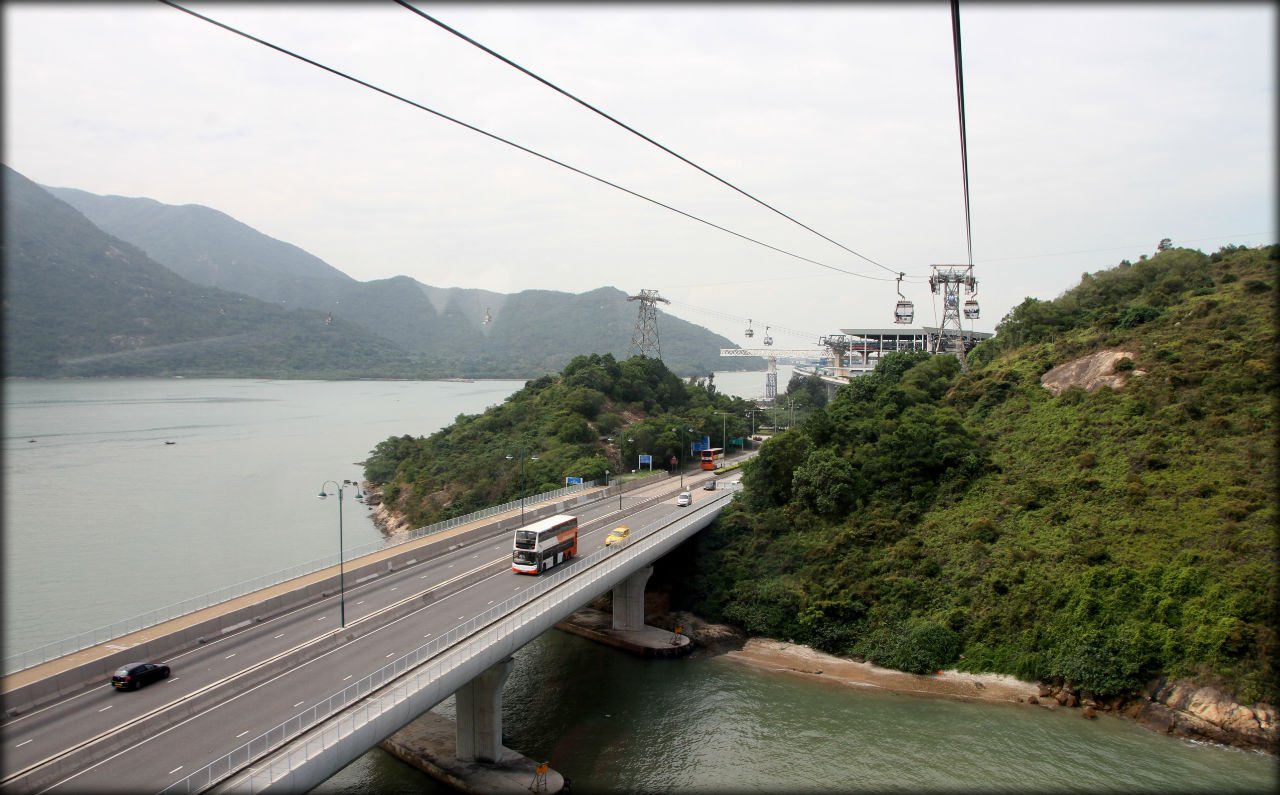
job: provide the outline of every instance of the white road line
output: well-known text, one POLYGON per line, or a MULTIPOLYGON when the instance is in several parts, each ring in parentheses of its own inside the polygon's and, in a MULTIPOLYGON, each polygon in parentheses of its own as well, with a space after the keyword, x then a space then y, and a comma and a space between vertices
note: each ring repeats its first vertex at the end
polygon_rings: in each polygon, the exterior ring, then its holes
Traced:
POLYGON ((318 620, 325 620, 326 618, 326 616, 321 616, 316 619, 318 620))
POLYGON ((28 740, 21 742, 23 743, 19 743, 14 747, 21 747, 29 743, 33 742, 33 739, 28 739, 28 740))
POLYGON ((397 590, 398 586, 390 588, 391 591, 397 590))
POLYGON ((102 712, 112 708, 113 705, 109 705, 97 711, 102 712))
POLYGON ((272 639, 278 639, 284 636, 284 633, 281 633, 277 635, 272 639))
POLYGON ((344 682, 352 678, 352 675, 347 675, 349 676, 344 677, 342 681, 344 681, 344 682))
POLYGON ((303 701, 301 701, 296 703, 292 706, 295 708, 302 705, 302 704, 306 702, 303 701))
POLYGON ((491 600, 487 603, 490 605, 494 604, 494 602, 495 601, 491 600))
POLYGON ((356 602, 356 605, 360 605, 364 603, 364 600, 361 600, 356 602))
POLYGON ((389 658, 395 655, 395 652, 393 652, 388 654, 384 657, 389 658))
POLYGON ((423 636, 425 638, 431 637, 432 633, 428 633, 423 636))
POLYGON ((168 775, 171 775, 181 770, 185 766, 180 766, 170 771, 168 775))
POLYGON ((238 739, 248 734, 249 732, 247 729, 246 731, 240 733, 240 734, 236 735, 235 739, 238 739))
POLYGON ((229 659, 237 655, 233 652, 225 657, 224 659, 229 659))

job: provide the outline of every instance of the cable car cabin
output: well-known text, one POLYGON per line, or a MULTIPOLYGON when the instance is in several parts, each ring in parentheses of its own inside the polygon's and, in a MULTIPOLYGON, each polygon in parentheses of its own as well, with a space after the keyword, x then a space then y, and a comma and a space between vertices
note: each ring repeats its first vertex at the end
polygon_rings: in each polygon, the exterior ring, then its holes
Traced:
POLYGON ((772 337, 769 334, 769 327, 766 327, 766 334, 763 340, 763 344, 770 347, 773 343, 772 337))
POLYGON ((902 300, 896 303, 894 314, 894 321, 898 324, 909 324, 913 321, 914 315, 914 309, 913 305, 910 301, 902 300))
POLYGON ((514 531, 514 541, 512 571, 519 573, 538 574, 575 556, 577 551, 578 531, 577 516, 557 515, 548 517, 514 531))
POLYGON ((979 306, 976 299, 969 299, 964 302, 963 312, 966 319, 979 319, 979 306))
POLYGON ((745 329, 744 334, 748 339, 754 336, 754 332, 751 326, 752 321, 749 318, 747 328, 745 329))

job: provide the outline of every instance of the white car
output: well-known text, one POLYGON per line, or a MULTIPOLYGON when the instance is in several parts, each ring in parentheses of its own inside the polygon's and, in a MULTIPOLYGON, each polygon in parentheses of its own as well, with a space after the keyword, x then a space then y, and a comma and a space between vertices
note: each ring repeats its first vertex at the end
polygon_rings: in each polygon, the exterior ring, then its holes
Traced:
POLYGON ((692 502, 692 496, 690 492, 682 492, 677 496, 676 505, 679 507, 683 507, 690 506, 692 502))

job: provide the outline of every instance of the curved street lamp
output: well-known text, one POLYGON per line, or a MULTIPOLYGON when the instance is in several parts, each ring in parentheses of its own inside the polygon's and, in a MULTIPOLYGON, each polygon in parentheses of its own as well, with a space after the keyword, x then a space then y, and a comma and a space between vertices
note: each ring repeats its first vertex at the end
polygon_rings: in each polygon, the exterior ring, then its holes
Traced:
MULTIPOLYGON (((521 526, 524 526, 524 509, 525 487, 525 475, 524 464, 525 450, 521 450, 519 453, 521 472, 521 526)), ((513 460, 517 457, 511 454, 508 454, 504 457, 508 460, 513 460)), ((530 456, 530 461, 536 461, 540 460, 538 456, 530 456)))
POLYGON ((342 503, 344 486, 354 486, 357 498, 361 497, 358 481, 344 480, 341 485, 331 479, 323 483, 318 496, 322 500, 329 496, 325 491, 325 486, 333 484, 337 491, 338 499, 339 559, 339 572, 338 579, 340 595, 340 627, 345 629, 345 607, 343 575, 343 556, 342 503))

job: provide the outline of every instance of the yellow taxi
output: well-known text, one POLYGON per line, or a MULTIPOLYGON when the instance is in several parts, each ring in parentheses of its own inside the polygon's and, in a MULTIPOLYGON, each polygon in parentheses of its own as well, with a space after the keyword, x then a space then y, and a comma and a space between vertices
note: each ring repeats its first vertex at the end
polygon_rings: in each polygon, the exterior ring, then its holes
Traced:
POLYGON ((620 544, 629 539, 630 529, 626 526, 618 526, 612 530, 604 542, 605 546, 610 546, 614 544, 620 544))

